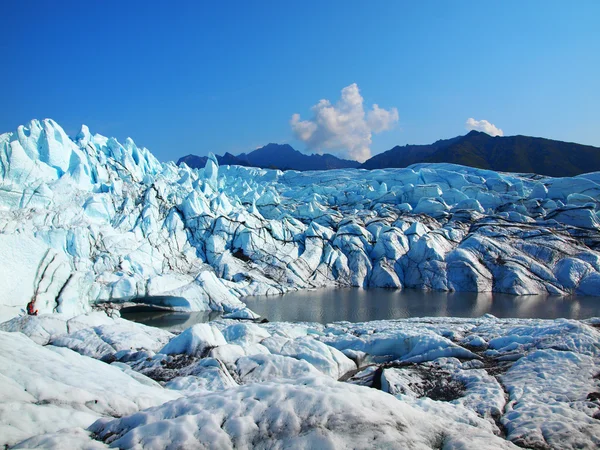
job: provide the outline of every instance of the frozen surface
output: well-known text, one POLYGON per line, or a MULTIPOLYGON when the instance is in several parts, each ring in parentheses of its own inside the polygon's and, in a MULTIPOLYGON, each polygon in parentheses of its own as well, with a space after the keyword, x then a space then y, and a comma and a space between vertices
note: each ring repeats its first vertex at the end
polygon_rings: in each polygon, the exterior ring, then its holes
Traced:
POLYGON ((486 437, 476 429, 464 430, 459 424, 452 430, 445 430, 441 424, 427 419, 426 415, 384 393, 363 387, 344 384, 323 378, 302 378, 293 382, 251 384, 228 390, 222 393, 189 397, 121 419, 112 421, 100 420, 90 428, 114 448, 137 448, 160 449, 169 445, 179 448, 304 448, 403 448, 420 449, 435 448, 441 441, 449 448, 475 448, 484 444, 496 448, 513 448, 507 443, 493 435, 486 437), (464 433, 471 431, 470 440, 465 439, 464 433))
POLYGON ((282 293, 298 289, 337 285, 532 294, 571 294, 600 295, 599 219, 600 187, 597 174, 556 179, 534 175, 499 173, 448 164, 419 164, 403 169, 288 172, 233 166, 221 167, 210 157, 204 170, 159 163, 147 149, 137 147, 129 137, 125 142, 91 133, 85 126, 72 138, 53 120, 32 121, 0 136, 0 252, 5 256, 0 263, 0 321, 16 316, 32 298, 40 313, 58 312, 72 316, 90 311, 93 305, 108 301, 124 302, 132 300, 182 310, 211 310, 227 312, 231 318, 255 318, 238 299, 242 296, 282 293))
POLYGON ((477 319, 427 318, 357 323, 254 323, 224 319, 192 327, 177 335, 131 323, 100 312, 69 318, 61 314, 15 319, 2 327, 13 332, 0 331, 0 435, 4 444, 25 448, 163 448, 169 445, 179 448, 316 448, 516 448, 514 444, 534 448, 597 448, 600 443, 600 319, 576 320, 502 319, 487 315, 477 319), (111 343, 110 357, 92 345, 69 345, 72 349, 56 347, 49 342, 68 342, 83 333, 111 343))
POLYGON ((70 318, 63 314, 50 314, 34 316, 22 316, 16 317, 0 325, 0 330, 24 333, 37 343, 42 345, 51 344, 58 347, 67 347, 81 354, 98 359, 109 359, 120 353, 135 352, 141 350, 148 350, 156 352, 169 342, 174 335, 167 331, 139 324, 116 317, 112 318, 101 312, 96 312, 70 318))
POLYGON ((209 324, 197 324, 184 331, 179 335, 171 340, 161 349, 159 353, 167 354, 177 354, 200 355, 204 353, 206 349, 226 344, 225 339, 219 329, 209 324))
POLYGON ((551 349, 536 351, 516 362, 513 366, 502 378, 509 394, 510 401, 507 407, 507 413, 503 418, 510 439, 522 446, 539 447, 550 446, 556 448, 571 449, 600 447, 600 432, 599 427, 600 415, 597 402, 590 402, 589 393, 598 392, 600 386, 598 366, 592 357, 568 351, 559 351, 551 349))
MULTIPOLYGON (((91 358, 80 355, 70 350, 51 346, 43 347, 37 344, 21 333, 0 332, 0 434, 2 445, 13 445, 34 435, 45 433, 53 433, 65 428, 86 428, 99 417, 114 417, 130 414, 138 410, 150 407, 178 397, 178 392, 141 383, 116 368, 91 358)), ((73 430, 74 435, 79 435, 82 430, 73 430)))
POLYGON ((515 448, 515 444, 541 448, 598 448, 600 432, 600 321, 500 319, 487 315, 477 319, 430 318, 358 323, 254 323, 256 315, 245 308, 239 297, 335 285, 532 294, 600 294, 600 221, 598 217, 600 187, 597 174, 558 179, 525 174, 506 174, 445 164, 422 164, 403 169, 364 171, 285 172, 241 167, 219 167, 213 156, 201 171, 158 162, 147 149, 89 132, 86 126, 72 139, 53 120, 34 121, 0 137, 0 363, 0 445, 48 448, 199 448, 358 448, 370 447, 458 449, 515 448), (179 310, 212 310, 226 313, 222 320, 189 328, 178 335, 122 320, 105 302, 124 304, 131 301, 179 310), (32 318, 20 314, 31 299, 40 314, 32 318))

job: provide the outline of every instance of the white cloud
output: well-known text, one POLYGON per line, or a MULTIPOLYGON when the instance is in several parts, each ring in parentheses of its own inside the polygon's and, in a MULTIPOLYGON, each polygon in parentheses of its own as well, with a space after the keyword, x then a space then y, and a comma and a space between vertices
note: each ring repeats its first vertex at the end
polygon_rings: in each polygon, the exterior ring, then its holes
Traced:
POLYGON ((399 119, 397 108, 386 110, 376 104, 365 114, 363 106, 363 98, 360 94, 358 84, 354 83, 342 89, 340 100, 333 106, 329 100, 322 99, 311 108, 315 116, 310 120, 301 120, 299 114, 293 114, 290 123, 295 136, 302 141, 311 149, 321 153, 328 151, 336 153, 340 156, 355 159, 362 162, 371 156, 370 148, 372 134, 391 129, 399 119))
POLYGON ((399 119, 398 112, 396 108, 392 108, 389 110, 381 109, 377 104, 373 104, 372 110, 367 113, 367 123, 371 129, 372 132, 377 133, 384 131, 390 130, 393 126, 399 119))
POLYGON ((497 127, 486 120, 476 120, 473 118, 468 118, 465 125, 468 130, 474 130, 484 132, 492 136, 504 136, 503 130, 497 127))

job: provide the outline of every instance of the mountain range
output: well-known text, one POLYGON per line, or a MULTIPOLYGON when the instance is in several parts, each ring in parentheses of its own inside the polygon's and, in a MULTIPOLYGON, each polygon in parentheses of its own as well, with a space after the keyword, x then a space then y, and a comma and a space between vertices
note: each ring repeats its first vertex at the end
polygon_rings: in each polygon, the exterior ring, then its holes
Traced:
MULTIPOLYGON (((374 156, 362 164, 355 161, 340 159, 330 154, 320 155, 307 155, 293 149, 290 145, 270 144, 249 153, 243 153, 237 156, 228 153, 217 157, 218 164, 252 166, 285 170, 323 170, 345 168, 379 169, 384 168, 401 168, 417 163, 453 163, 478 168, 505 172, 532 173, 556 177, 573 176, 589 172, 600 171, 600 148, 591 146, 523 135, 500 137, 494 137, 482 132, 472 131, 465 135, 439 141, 426 145, 411 145, 397 146, 387 151, 374 156)), ((189 155, 178 160, 178 164, 184 162, 191 167, 204 167, 207 157, 189 155)))
MULTIPOLYGON (((322 170, 348 168, 358 168, 361 164, 356 161, 341 159, 329 154, 319 155, 315 154, 309 155, 300 152, 294 149, 288 144, 279 144, 272 143, 248 153, 243 153, 237 156, 227 153, 222 156, 217 155, 217 160, 220 165, 235 165, 248 166, 286 170, 298 170, 302 171, 311 170, 322 170)), ((191 168, 197 168, 204 167, 207 160, 206 156, 188 155, 179 159, 177 164, 184 162, 191 168)))

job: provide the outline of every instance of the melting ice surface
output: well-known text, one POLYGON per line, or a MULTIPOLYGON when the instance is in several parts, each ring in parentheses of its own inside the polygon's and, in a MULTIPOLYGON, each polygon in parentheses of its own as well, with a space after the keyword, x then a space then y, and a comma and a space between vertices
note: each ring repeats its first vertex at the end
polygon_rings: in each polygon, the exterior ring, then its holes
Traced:
MULTIPOLYGON (((261 296, 247 297, 242 299, 250 310, 271 321, 332 323, 339 321, 360 322, 417 317, 453 317, 476 318, 486 314, 507 318, 527 318, 554 319, 558 318, 581 319, 600 316, 600 302, 597 297, 581 296, 565 297, 541 295, 521 296, 487 293, 455 292, 451 293, 408 289, 404 290, 340 288, 325 288, 325 289, 297 291, 280 296, 261 296)), ((220 318, 220 314, 213 312, 193 312, 143 311, 137 312, 123 311, 121 317, 151 326, 174 330, 182 330, 196 323, 208 322, 220 318)))

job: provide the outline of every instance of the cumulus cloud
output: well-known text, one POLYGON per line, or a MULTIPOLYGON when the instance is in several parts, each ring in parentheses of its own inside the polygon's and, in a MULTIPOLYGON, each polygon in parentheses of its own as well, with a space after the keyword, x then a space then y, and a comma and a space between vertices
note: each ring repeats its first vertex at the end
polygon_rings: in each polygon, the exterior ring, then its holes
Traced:
POLYGON ((340 100, 334 105, 328 100, 323 99, 311 108, 314 116, 311 120, 301 120, 300 114, 293 114, 290 123, 295 136, 302 141, 311 149, 320 153, 330 151, 340 156, 357 160, 363 162, 371 156, 370 148, 372 134, 388 130, 399 120, 397 108, 384 109, 375 104, 365 114, 363 98, 360 94, 358 84, 354 83, 342 89, 340 100))
POLYGON ((468 118, 465 125, 468 130, 474 130, 484 132, 492 136, 504 136, 503 130, 497 127, 493 124, 486 120, 476 120, 473 118, 468 118))

